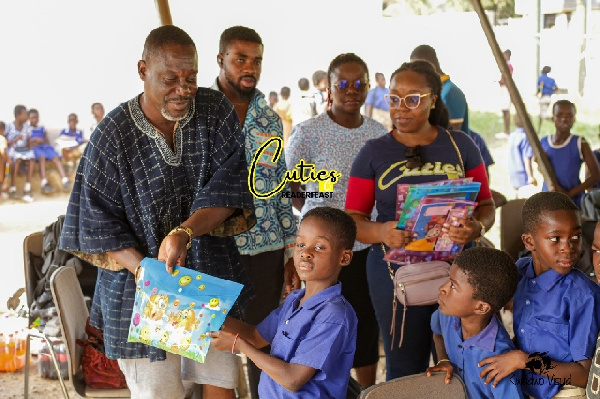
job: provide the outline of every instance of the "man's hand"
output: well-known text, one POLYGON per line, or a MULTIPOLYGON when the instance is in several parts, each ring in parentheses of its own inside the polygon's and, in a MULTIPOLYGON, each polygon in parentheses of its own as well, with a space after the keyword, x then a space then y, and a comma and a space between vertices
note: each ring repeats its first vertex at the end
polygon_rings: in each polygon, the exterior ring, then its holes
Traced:
POLYGON ((526 353, 520 350, 512 350, 507 353, 486 358, 481 361, 478 365, 479 368, 487 365, 480 373, 480 378, 485 378, 485 384, 490 384, 493 380, 493 387, 496 387, 501 380, 517 370, 525 368, 528 357, 526 353))
POLYGON ((188 236, 185 232, 181 231, 166 237, 164 239, 161 244, 158 255, 158 260, 165 262, 166 270, 169 273, 173 273, 173 266, 184 266, 187 254, 187 248, 188 236))
POLYGON ((427 368, 426 373, 427 373, 427 377, 431 377, 432 372, 446 372, 445 383, 446 384, 450 384, 450 381, 453 375, 453 372, 454 368, 449 360, 443 360, 439 362, 438 363, 438 364, 432 367, 427 368))
POLYGON ((293 257, 286 262, 284 269, 284 280, 285 288, 284 299, 290 293, 295 290, 300 288, 301 281, 299 276, 295 268, 294 261, 293 257))

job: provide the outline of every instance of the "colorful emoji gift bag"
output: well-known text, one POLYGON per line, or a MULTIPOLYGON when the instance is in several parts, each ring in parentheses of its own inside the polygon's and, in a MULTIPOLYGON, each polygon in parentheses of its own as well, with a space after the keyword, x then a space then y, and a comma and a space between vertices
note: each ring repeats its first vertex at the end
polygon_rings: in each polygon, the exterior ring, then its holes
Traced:
POLYGON ((176 266, 170 276, 165 270, 165 263, 154 259, 144 258, 141 263, 142 267, 136 289, 136 293, 128 339, 129 342, 140 342, 204 363, 210 341, 205 332, 219 330, 227 314, 237 299, 243 286, 238 283, 221 279, 183 267, 176 266))

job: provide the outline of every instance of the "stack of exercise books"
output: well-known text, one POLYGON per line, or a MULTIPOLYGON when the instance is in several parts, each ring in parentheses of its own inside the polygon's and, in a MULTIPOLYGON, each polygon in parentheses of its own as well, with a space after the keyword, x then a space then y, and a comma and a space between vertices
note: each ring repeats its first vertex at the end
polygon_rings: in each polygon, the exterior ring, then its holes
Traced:
POLYGON ((442 232, 442 226, 446 223, 456 226, 460 226, 460 221, 471 216, 477 204, 475 200, 479 192, 480 183, 473 182, 471 178, 443 180, 431 183, 410 185, 406 184, 399 184, 397 188, 397 211, 398 223, 397 228, 414 232, 415 236, 412 242, 402 248, 391 248, 383 259, 401 265, 436 260, 450 260, 464 247, 451 241, 447 233, 442 232))

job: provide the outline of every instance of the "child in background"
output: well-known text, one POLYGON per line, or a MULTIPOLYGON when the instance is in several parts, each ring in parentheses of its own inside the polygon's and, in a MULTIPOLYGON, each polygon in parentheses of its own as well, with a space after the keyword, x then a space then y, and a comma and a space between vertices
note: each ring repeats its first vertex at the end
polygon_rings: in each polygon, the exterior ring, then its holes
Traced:
POLYGON ((281 119, 283 126, 283 133, 284 145, 287 143, 292 129, 292 115, 291 104, 289 100, 291 91, 289 87, 285 86, 281 88, 279 101, 275 104, 274 109, 281 119))
POLYGON ((207 333, 212 339, 211 346, 222 351, 241 351, 262 370, 259 386, 259 396, 265 398, 345 398, 355 351, 357 320, 354 310, 342 295, 338 276, 342 267, 350 264, 357 227, 351 217, 342 211, 331 207, 318 207, 307 212, 300 225, 297 237, 294 258, 295 267, 301 279, 306 282, 306 288, 294 291, 288 295, 283 305, 274 311, 256 327, 228 317, 221 330, 207 333), (271 351, 268 355, 258 349, 271 344, 271 351))
POLYGON ((92 123, 90 127, 88 139, 92 136, 91 135, 97 126, 102 120, 104 118, 105 112, 104 108, 102 104, 98 102, 92 104, 91 108, 91 112, 94 118, 92 123))
POLYGON ((74 112, 68 115, 68 128, 64 129, 61 131, 57 140, 57 145, 60 147, 63 159, 66 162, 70 169, 72 169, 81 156, 83 149, 82 147, 83 143, 83 132, 77 128, 78 118, 74 112))
MULTIPOLYGON (((600 149, 595 149, 594 151, 593 149, 593 154, 600 166, 600 149)), ((585 173, 586 179, 590 176, 590 172, 586 165, 586 175, 585 173)), ((600 181, 595 184, 594 188, 600 188, 600 181)), ((600 138, 600 124, 598 127, 599 135, 598 133, 598 138, 600 138)))
MULTIPOLYGON (((455 371, 464 380, 469 398, 523 398, 520 385, 505 379, 493 389, 480 376, 479 362, 487 357, 508 352, 515 349, 509 335, 495 313, 513 297, 519 278, 515 264, 507 253, 492 248, 476 247, 467 250, 457 255, 450 270, 450 280, 440 287, 439 301, 439 309, 432 315, 431 324, 438 361, 437 365, 427 369, 427 376, 436 371, 445 371, 447 385, 455 371)), ((521 379, 521 370, 515 370, 510 377, 510 380, 521 379)))
POLYGON ((508 164, 509 178, 510 183, 514 190, 515 199, 522 198, 526 198, 532 195, 535 191, 535 186, 537 186, 537 182, 533 174, 532 161, 534 156, 532 148, 527 137, 520 117, 516 114, 513 119, 517 128, 509 135, 508 146, 508 150, 509 160, 508 164))
POLYGON ((32 148, 35 155, 35 160, 39 162, 40 166, 41 184, 41 192, 44 194, 50 193, 54 190, 46 178, 46 170, 45 166, 46 160, 52 161, 55 165, 61 177, 61 182, 63 186, 63 191, 68 192, 70 188, 70 182, 64 171, 58 154, 52 146, 48 144, 46 136, 46 131, 44 126, 38 126, 39 120, 39 112, 35 109, 29 109, 30 137, 30 145, 32 148))
POLYGON ((551 71, 551 66, 544 66, 538 79, 537 84, 537 94, 540 95, 539 105, 540 111, 539 117, 538 132, 542 133, 541 132, 541 126, 544 119, 551 119, 551 116, 548 111, 551 101, 551 97, 558 88, 554 79, 548 76, 551 71))
POLYGON ((34 168, 34 153, 29 147, 29 133, 30 127, 27 122, 28 118, 27 108, 23 105, 16 105, 14 109, 15 121, 6 125, 6 136, 8 144, 8 153, 13 164, 11 171, 11 184, 9 190, 9 198, 16 198, 16 175, 23 161, 28 163, 28 167, 24 189, 23 201, 31 203, 34 199, 31 195, 31 179, 34 168))
POLYGON ((581 271, 573 268, 580 255, 581 247, 582 224, 579 210, 567 195, 557 192, 543 192, 532 195, 525 203, 522 210, 524 233, 522 237, 526 248, 531 251, 532 256, 519 259, 517 265, 521 278, 514 296, 514 327, 517 350, 485 359, 479 365, 486 366, 481 373, 485 380, 495 386, 516 370, 523 369, 522 389, 524 394, 537 398, 552 398, 560 392, 560 397, 585 398, 585 389, 600 327, 600 288, 581 271))
POLYGON ((8 189, 8 183, 11 161, 8 155, 8 143, 6 138, 4 134, 5 132, 6 126, 4 122, 0 120, 0 185, 1 189, 0 190, 2 198, 4 199, 8 198, 8 193, 6 192, 8 189))
MULTIPOLYGON (((588 143, 583 137, 571 134, 571 129, 575 121, 576 108, 574 104, 567 100, 558 100, 553 107, 553 118, 556 130, 554 135, 546 136, 541 139, 541 146, 548 156, 551 165, 554 171, 558 185, 554 191, 566 193, 578 207, 581 207, 581 199, 585 190, 593 187, 600 179, 600 168, 588 143), (579 177, 581 166, 584 161, 589 171, 589 177, 582 183, 579 177)), ((548 191, 546 181, 541 191, 548 191)))

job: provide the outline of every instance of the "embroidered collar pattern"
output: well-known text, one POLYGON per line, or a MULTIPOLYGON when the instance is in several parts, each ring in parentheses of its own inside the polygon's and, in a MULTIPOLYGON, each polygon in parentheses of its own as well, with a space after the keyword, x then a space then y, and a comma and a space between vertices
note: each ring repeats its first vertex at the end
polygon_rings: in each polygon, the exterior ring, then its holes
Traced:
POLYGON ((139 95, 128 102, 128 107, 136 127, 149 137, 154 140, 161 154, 164 161, 171 166, 176 166, 181 165, 183 141, 183 134, 182 130, 187 124, 193 116, 195 108, 195 100, 192 98, 189 109, 185 116, 177 123, 174 134, 175 152, 170 147, 163 136, 147 119, 143 113, 139 104, 139 95))

